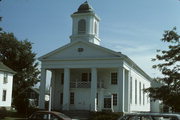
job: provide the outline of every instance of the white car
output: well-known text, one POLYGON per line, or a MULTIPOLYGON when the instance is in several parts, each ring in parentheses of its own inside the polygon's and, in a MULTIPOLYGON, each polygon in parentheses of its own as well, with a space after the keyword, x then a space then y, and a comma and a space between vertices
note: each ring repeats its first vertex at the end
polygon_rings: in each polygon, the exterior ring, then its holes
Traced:
POLYGON ((180 114, 172 114, 166 113, 168 114, 162 113, 128 113, 130 114, 126 114, 118 119, 119 120, 180 120, 180 114))

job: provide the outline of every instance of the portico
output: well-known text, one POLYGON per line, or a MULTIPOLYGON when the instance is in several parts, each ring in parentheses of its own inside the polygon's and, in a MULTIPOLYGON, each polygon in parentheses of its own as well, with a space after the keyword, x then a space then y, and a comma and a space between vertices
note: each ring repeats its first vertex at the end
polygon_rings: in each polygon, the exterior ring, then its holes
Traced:
MULTIPOLYGON (((45 71, 50 70, 52 74, 51 78, 52 92, 52 107, 53 109, 70 110, 75 110, 73 109, 96 111, 101 111, 104 109, 114 110, 113 105, 111 105, 111 108, 105 108, 104 105, 104 96, 111 95, 112 95, 113 91, 123 91, 124 87, 122 87, 115 85, 111 86, 112 88, 112 92, 107 90, 110 86, 108 85, 111 80, 110 79, 110 75, 111 71, 113 72, 117 72, 119 77, 118 78, 118 83, 120 83, 124 82, 123 78, 124 78, 122 73, 121 75, 121 71, 123 71, 123 67, 110 67, 105 66, 101 68, 97 67, 85 67, 75 68, 72 66, 68 68, 57 68, 57 65, 54 69, 53 67, 49 68, 44 68, 42 71, 44 76, 40 77, 45 79, 43 80, 42 78, 41 83, 41 93, 45 93, 45 86, 46 82, 45 77, 47 73, 48 72, 45 71), (70 104, 71 99, 70 96, 71 93, 74 93, 74 104, 70 104), (81 91, 86 91, 86 93, 85 94, 81 91), (106 77, 102 76, 106 74, 106 77), (80 95, 84 95, 85 96, 80 96, 80 95)), ((39 108, 44 109, 44 98, 43 94, 41 94, 39 104, 40 102, 41 107, 39 108)), ((122 99, 124 96, 123 92, 120 94, 118 94, 118 97, 122 99)), ((124 100, 120 101, 120 99, 118 102, 118 106, 122 106, 122 102, 124 102, 124 100)), ((124 109, 122 108, 117 108, 120 109, 124 109)))

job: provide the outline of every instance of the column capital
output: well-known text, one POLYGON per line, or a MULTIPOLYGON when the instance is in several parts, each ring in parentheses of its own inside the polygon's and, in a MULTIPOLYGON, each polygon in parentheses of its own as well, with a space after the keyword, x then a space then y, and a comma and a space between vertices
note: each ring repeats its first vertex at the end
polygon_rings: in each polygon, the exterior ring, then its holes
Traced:
POLYGON ((66 69, 70 69, 70 67, 64 67, 63 69, 65 70, 66 69))
POLYGON ((91 67, 91 70, 97 70, 97 68, 95 67, 91 67))
POLYGON ((118 69, 125 69, 124 66, 119 66, 118 69))

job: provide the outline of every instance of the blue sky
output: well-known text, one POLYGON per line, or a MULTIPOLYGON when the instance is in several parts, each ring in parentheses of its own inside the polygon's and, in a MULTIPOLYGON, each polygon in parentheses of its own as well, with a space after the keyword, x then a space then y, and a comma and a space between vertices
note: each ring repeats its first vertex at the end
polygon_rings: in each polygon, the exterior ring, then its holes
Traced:
MULTIPOLYGON (((151 68, 153 64, 151 60, 156 54, 156 49, 164 49, 168 45, 160 41, 162 37, 164 30, 169 30, 176 26, 179 34, 180 32, 180 0, 88 0, 89 4, 93 7, 97 15, 101 18, 100 25, 100 33, 101 45, 110 49, 117 51, 119 51, 128 56, 143 69, 146 73, 152 77, 159 75, 159 73, 151 68)), ((0 15, 3 16, 3 21, 0 23, 4 30, 8 32, 13 32, 17 38, 17 39, 22 40, 27 39, 33 43, 33 51, 37 54, 37 58, 45 54, 70 42, 69 36, 71 35, 72 27, 72 21, 70 15, 75 12, 78 8, 85 0, 3 0, 0 3, 0 15)))

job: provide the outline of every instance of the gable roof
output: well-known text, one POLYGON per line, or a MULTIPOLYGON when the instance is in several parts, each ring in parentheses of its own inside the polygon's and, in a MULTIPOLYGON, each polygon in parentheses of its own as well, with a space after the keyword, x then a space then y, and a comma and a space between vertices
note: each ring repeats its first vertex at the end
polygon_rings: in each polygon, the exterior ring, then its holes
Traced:
POLYGON ((31 87, 28 87, 26 88, 19 93, 20 94, 21 94, 25 92, 26 92, 26 90, 30 89, 31 90, 38 94, 39 94, 39 89, 31 87))
POLYGON ((12 69, 5 65, 0 61, 0 71, 8 72, 13 74, 17 73, 16 72, 12 70, 12 69))
POLYGON ((101 50, 114 55, 118 57, 122 57, 122 54, 120 52, 116 52, 107 48, 94 44, 86 41, 80 40, 78 41, 72 42, 61 47, 57 49, 42 56, 38 58, 41 62, 43 59, 47 59, 46 58, 51 56, 61 51, 74 45, 79 43, 83 43, 89 46, 91 46, 98 49, 102 49, 101 50))
POLYGON ((130 66, 139 72, 144 76, 147 78, 149 79, 147 80, 153 81, 153 79, 146 73, 134 62, 127 56, 123 54, 123 59, 130 65, 132 65, 130 66))
POLYGON ((102 49, 101 50, 106 52, 112 54, 118 58, 118 57, 121 58, 129 64, 127 65, 129 65, 139 72, 145 77, 149 79, 151 82, 152 80, 152 78, 147 74, 134 62, 127 56, 121 53, 122 52, 117 52, 107 48, 97 45, 93 43, 81 40, 77 41, 75 41, 65 45, 57 49, 42 56, 38 58, 41 62, 42 61, 51 56, 61 51, 74 45, 81 42, 82 43, 87 44, 85 45, 91 46, 98 49, 102 49))

